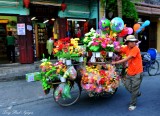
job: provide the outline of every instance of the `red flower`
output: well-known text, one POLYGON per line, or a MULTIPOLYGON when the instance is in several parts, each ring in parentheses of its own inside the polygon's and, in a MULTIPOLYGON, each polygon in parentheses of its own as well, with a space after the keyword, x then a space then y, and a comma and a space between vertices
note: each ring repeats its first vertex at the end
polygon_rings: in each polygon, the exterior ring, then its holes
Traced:
POLYGON ((100 52, 102 56, 106 56, 106 51, 100 51, 100 52))
POLYGON ((59 51, 63 49, 63 44, 60 44, 58 47, 58 49, 59 51))
POLYGON ((106 79, 105 78, 101 78, 99 82, 99 84, 104 85, 106 81, 106 79))

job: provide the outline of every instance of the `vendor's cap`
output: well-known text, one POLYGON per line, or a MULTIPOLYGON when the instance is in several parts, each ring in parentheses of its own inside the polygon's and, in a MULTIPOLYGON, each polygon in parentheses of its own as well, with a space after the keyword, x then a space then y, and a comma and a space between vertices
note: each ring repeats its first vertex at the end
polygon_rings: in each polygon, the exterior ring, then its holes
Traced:
POLYGON ((134 35, 128 35, 126 38, 125 42, 138 42, 138 38, 137 40, 134 35))

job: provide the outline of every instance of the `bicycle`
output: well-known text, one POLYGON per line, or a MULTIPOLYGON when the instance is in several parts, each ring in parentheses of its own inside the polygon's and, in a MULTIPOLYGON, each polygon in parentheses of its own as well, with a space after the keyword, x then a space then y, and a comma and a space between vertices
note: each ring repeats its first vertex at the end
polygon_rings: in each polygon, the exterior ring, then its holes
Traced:
POLYGON ((151 48, 146 52, 148 53, 142 53, 142 57, 143 67, 144 72, 148 72, 149 76, 154 76, 158 73, 159 69, 159 63, 156 59, 157 52, 156 49, 152 48, 151 48))
POLYGON ((48 84, 52 85, 53 91, 53 98, 55 102, 61 106, 65 106, 66 107, 72 105, 78 101, 81 95, 82 89, 81 85, 80 84, 81 80, 79 75, 77 73, 77 78, 74 80, 67 78, 66 81, 56 80, 58 81, 49 82, 48 84), (70 90, 70 92, 71 98, 66 98, 60 97, 57 99, 55 95, 55 93, 58 88, 61 84, 69 84, 70 90))

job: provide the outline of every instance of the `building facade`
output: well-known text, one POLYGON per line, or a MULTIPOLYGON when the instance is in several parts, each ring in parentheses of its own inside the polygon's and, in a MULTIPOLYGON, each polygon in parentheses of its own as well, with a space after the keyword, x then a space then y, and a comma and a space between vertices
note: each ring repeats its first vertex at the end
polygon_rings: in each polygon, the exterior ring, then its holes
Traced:
POLYGON ((0 22, 2 33, 4 36, 0 41, 4 41, 3 42, 3 44, 1 43, 0 48, 4 48, 4 51, 0 51, 0 61, 2 61, 2 63, 5 63, 6 55, 5 38, 7 35, 8 30, 9 31, 13 31, 12 32, 17 39, 16 45, 17 45, 16 49, 16 53, 17 61, 21 63, 32 63, 39 58, 41 58, 42 54, 47 52, 46 51, 46 42, 48 38, 52 38, 56 39, 63 38, 67 36, 72 37, 83 36, 85 32, 87 32, 90 28, 94 27, 95 29, 98 28, 99 14, 99 0, 80 0, 82 1, 76 0, 73 1, 69 0, 33 0, 27 0, 31 2, 30 3, 28 7, 26 9, 23 1, 28 1, 26 0, 1 0, 0 3, 0 22), (17 35, 17 31, 18 33, 20 28, 17 27, 17 23, 19 25, 25 25, 24 29, 25 31, 25 35, 17 35), (81 29, 81 34, 77 34, 79 29, 80 31, 81 29), (62 4, 67 6, 62 9, 62 4))

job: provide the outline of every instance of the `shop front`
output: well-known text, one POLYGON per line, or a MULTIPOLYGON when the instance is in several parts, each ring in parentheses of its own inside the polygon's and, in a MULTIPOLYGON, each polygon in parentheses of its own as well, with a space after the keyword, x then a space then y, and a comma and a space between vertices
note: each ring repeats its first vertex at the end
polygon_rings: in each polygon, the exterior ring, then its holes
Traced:
MULTIPOLYGON (((0 64, 9 63, 10 63, 10 61, 8 57, 6 57, 10 55, 8 55, 7 54, 7 42, 6 38, 8 34, 8 32, 11 32, 14 37, 15 37, 15 41, 14 46, 15 44, 15 62, 19 62, 19 48, 17 32, 17 26, 18 16, 21 15, 27 15, 28 13, 28 9, 24 8, 23 7, 23 1, 17 0, 9 0, 11 1, 5 0, 1 0, 0 3, 0 64)), ((11 55, 14 56, 12 53, 11 55)))
POLYGON ((22 1, 16 0, 12 0, 9 2, 6 0, 2 0, 0 6, 0 35, 1 33, 0 42, 0 63, 9 63, 7 56, 5 39, 9 31, 12 31, 12 33, 16 39, 15 45, 16 62, 19 62, 23 64, 30 63, 34 63, 34 61, 41 59, 44 53, 47 57, 50 56, 53 58, 53 54, 49 54, 47 47, 47 40, 50 40, 50 38, 54 41, 61 38, 70 37, 70 38, 74 37, 83 38, 84 34, 92 28, 97 29, 98 25, 98 18, 99 0, 80 0, 82 1, 76 0, 72 1, 68 0, 47 0, 42 1, 38 0, 31 0, 29 5, 28 5, 22 1), (17 34, 21 31, 22 33, 17 34))
POLYGON ((15 53, 16 61, 18 61, 19 52, 18 50, 17 35, 17 31, 16 27, 17 21, 17 16, 0 16, 0 63, 9 63, 10 61, 8 60, 7 53, 7 43, 6 36, 7 38, 7 33, 10 31, 15 38, 16 38, 15 43, 15 53))
POLYGON ((98 5, 97 0, 93 0, 91 3, 89 0, 85 1, 85 0, 80 1, 76 0, 76 1, 65 0, 65 2, 60 1, 44 2, 46 1, 40 2, 31 2, 30 9, 30 15, 33 27, 33 36, 34 44, 33 42, 35 60, 38 60, 42 58, 43 54, 45 54, 47 58, 49 55, 52 59, 54 55, 49 53, 46 44, 47 46, 47 40, 53 39, 51 40, 55 41, 58 39, 67 37, 72 38, 72 37, 76 38, 77 37, 82 39, 83 38, 85 33, 86 33, 92 28, 97 29, 98 15, 98 5), (65 5, 65 8, 62 7, 65 5))

